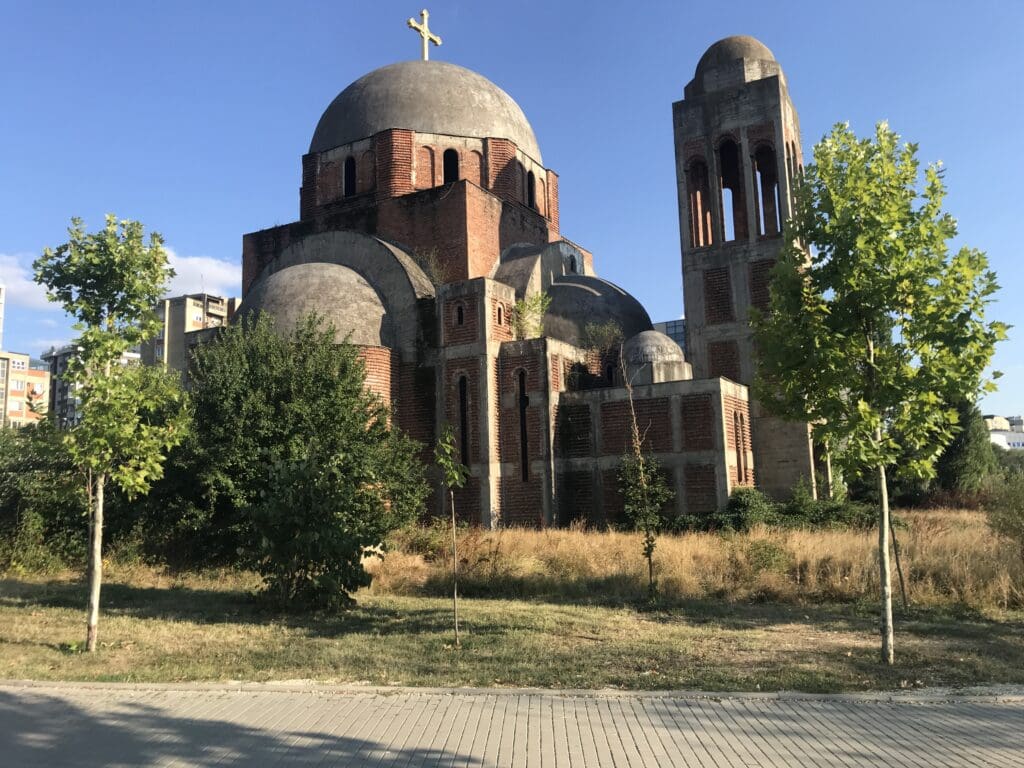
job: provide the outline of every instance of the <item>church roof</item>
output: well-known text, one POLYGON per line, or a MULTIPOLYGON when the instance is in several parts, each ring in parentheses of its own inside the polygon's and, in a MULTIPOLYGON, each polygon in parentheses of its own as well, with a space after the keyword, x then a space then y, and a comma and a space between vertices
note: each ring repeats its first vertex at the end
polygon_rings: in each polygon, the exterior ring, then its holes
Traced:
POLYGON ((347 339, 350 343, 363 346, 392 346, 393 333, 387 312, 378 294, 366 279, 350 268, 337 264, 321 262, 312 262, 293 265, 264 276, 256 282, 247 294, 238 312, 240 319, 260 310, 274 316, 277 329, 283 333, 288 333, 302 323, 308 314, 315 313, 335 329, 335 339, 339 343, 347 339))
POLYGON ((344 89, 329 105, 320 119, 310 145, 310 153, 320 152, 367 137, 388 129, 409 129, 417 132, 477 138, 503 138, 511 140, 526 154, 538 162, 543 162, 534 132, 522 110, 508 94, 480 74, 448 62, 418 60, 397 63, 380 68, 363 76, 344 89))
POLYGON ((646 330, 628 339, 623 346, 623 356, 627 362, 636 365, 648 363, 685 362, 683 351, 673 339, 665 334, 656 330, 646 330))
POLYGON ((588 325, 598 326, 611 323, 621 332, 624 338, 630 338, 641 332, 653 328, 646 310, 634 297, 615 284, 597 277, 574 274, 558 276, 547 290, 551 300, 543 320, 544 335, 581 347, 586 347, 588 343, 588 325))
POLYGON ((744 35, 737 35, 724 38, 711 45, 700 58, 695 71, 695 77, 698 78, 709 71, 742 59, 770 61, 776 61, 774 54, 761 42, 752 36, 744 35))

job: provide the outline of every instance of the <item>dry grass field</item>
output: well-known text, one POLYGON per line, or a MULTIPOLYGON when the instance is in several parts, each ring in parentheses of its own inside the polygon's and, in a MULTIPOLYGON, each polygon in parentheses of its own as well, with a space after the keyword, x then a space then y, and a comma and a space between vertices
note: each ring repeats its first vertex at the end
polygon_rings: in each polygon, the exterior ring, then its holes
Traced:
MULTIPOLYGON (((659 537, 654 564, 661 597, 668 603, 691 600, 758 601, 793 603, 872 601, 878 593, 877 532, 840 530, 761 529, 728 536, 698 533, 659 537)), ((645 594, 647 577, 639 534, 552 529, 545 531, 506 529, 491 532, 469 529, 460 536, 459 553, 462 591, 465 595, 556 599, 590 602, 633 600, 645 594)), ((897 534, 910 601, 917 606, 1003 611, 1024 608, 1024 563, 1019 549, 993 535, 979 511, 941 509, 900 513, 904 526, 897 534)), ((370 560, 367 565, 375 573, 374 591, 382 595, 440 595, 449 593, 449 538, 440 530, 413 529, 395 536, 395 549, 382 560, 370 560)))
POLYGON ((871 533, 759 530, 736 536, 691 535, 661 538, 656 554, 662 599, 653 605, 645 601, 646 587, 638 537, 626 534, 571 531, 465 531, 461 537, 464 583, 462 649, 453 648, 443 537, 435 530, 408 530, 395 538, 399 548, 368 564, 377 576, 374 586, 357 594, 358 606, 339 613, 283 614, 253 595, 260 582, 253 574, 224 571, 177 573, 154 567, 111 563, 105 590, 99 654, 83 654, 85 588, 78 574, 7 574, 0 582, 0 678, 142 681, 291 680, 449 686, 524 686, 588 688, 829 691, 989 683, 1024 683, 1024 611, 1022 607, 1022 566, 1018 552, 994 538, 976 512, 941 511, 903 514, 908 528, 900 531, 913 606, 897 615, 897 665, 891 669, 878 664, 876 577, 871 533))

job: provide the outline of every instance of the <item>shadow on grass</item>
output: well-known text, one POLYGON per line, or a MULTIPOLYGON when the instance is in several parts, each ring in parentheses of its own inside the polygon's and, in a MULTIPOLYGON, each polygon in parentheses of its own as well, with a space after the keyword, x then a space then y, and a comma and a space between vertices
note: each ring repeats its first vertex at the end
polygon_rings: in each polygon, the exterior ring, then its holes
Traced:
POLYGON ((365 765, 374 758, 393 764, 420 766, 447 764, 482 765, 479 759, 449 751, 419 747, 392 749, 382 758, 385 745, 369 740, 333 735, 335 720, 328 721, 322 731, 274 732, 215 717, 204 718, 180 717, 150 704, 129 700, 106 706, 105 710, 84 709, 63 698, 27 691, 16 694, 0 690, 0 744, 4 744, 3 765, 18 766, 74 765, 83 768, 116 765, 146 766, 170 763, 200 766, 325 765, 365 765))

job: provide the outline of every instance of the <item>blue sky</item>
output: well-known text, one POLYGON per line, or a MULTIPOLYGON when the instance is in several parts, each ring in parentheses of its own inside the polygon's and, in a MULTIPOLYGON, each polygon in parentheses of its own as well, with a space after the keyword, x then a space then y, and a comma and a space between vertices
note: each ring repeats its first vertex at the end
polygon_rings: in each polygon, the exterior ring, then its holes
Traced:
MULTIPOLYGON (((805 154, 836 121, 848 121, 863 135, 881 118, 919 147, 922 160, 944 162, 949 193, 946 207, 960 221, 960 242, 986 250, 1003 288, 988 315, 1017 326, 997 353, 996 367, 1004 371, 999 392, 983 401, 983 410, 1017 414, 1024 410, 1024 302, 1014 299, 1024 275, 1018 252, 1024 155, 1018 138, 1024 112, 1018 60, 1024 4, 1016 2, 737 2, 732 3, 535 1, 508 3, 463 0, 430 4, 431 26, 445 42, 430 55, 477 70, 511 94, 530 118, 547 164, 560 174, 561 230, 594 253, 597 272, 637 295, 655 320, 680 317, 682 304, 671 112, 704 49, 729 34, 753 34, 771 48, 783 67, 800 117, 805 154)), ((419 40, 404 22, 423 7, 405 2, 156 2, 91 0, 87 3, 0 0, 5 40, 0 53, 0 280, 9 287, 4 347, 36 354, 73 336, 66 321, 30 280, 30 264, 43 247, 63 242, 71 215, 98 229, 106 212, 140 220, 164 234, 178 270, 173 292, 202 290, 238 294, 241 234, 297 219, 301 160, 321 112, 342 88, 372 68, 419 56, 419 40)))

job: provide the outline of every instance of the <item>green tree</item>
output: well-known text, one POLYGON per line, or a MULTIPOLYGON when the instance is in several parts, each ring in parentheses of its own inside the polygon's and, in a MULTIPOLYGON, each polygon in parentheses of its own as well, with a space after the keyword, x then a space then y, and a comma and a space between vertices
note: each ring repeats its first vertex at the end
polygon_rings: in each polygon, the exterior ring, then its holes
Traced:
POLYGON ((514 306, 511 320, 515 337, 519 339, 528 339, 537 337, 542 333, 544 316, 551 303, 551 296, 545 292, 539 292, 517 301, 514 306))
POLYGON ((999 477, 990 479, 984 503, 990 528, 999 535, 1006 538, 1017 550, 1022 563, 1024 565, 1024 471, 1010 469, 1006 471, 999 477))
POLYGON ((453 578, 453 607, 455 642, 456 647, 460 646, 458 615, 458 566, 457 543, 457 526, 454 491, 464 486, 467 478, 467 469, 458 458, 456 448, 454 432, 450 424, 444 424, 440 438, 435 447, 435 461, 442 471, 444 481, 448 491, 451 516, 453 578))
POLYGON ((945 406, 993 388, 982 375, 1007 327, 984 321, 984 309, 997 285, 983 252, 965 247, 951 254, 947 242, 957 234, 955 220, 941 209, 945 191, 940 167, 928 166, 921 181, 915 144, 900 144, 899 137, 881 122, 873 139, 858 139, 846 125, 839 125, 814 148, 813 161, 796 182, 793 218, 787 223, 786 243, 773 274, 770 312, 754 319, 760 364, 755 389, 763 404, 779 415, 812 423, 817 440, 832 446, 839 463, 854 470, 873 470, 879 490, 879 559, 882 605, 882 659, 894 663, 887 468, 901 460, 901 470, 917 476, 932 476, 936 457, 955 435, 956 411, 945 406))
POLYGON ((658 534, 664 522, 663 509, 674 497, 673 491, 668 487, 657 460, 643 450, 644 438, 639 425, 634 404, 632 383, 620 350, 620 364, 630 408, 630 449, 623 457, 618 476, 619 489, 623 499, 625 515, 635 529, 643 533, 643 553, 648 565, 648 596, 652 601, 657 594, 653 557, 658 534))
POLYGON ((158 412, 168 412, 168 404, 183 404, 180 388, 170 377, 154 375, 138 367, 119 364, 123 353, 155 335, 161 325, 152 309, 164 293, 167 280, 172 276, 160 235, 152 233, 146 246, 142 224, 107 215, 105 228, 95 233, 84 232, 82 219, 72 219, 68 242, 51 251, 48 247, 34 265, 36 281, 46 287, 49 300, 59 302, 76 321, 78 354, 66 373, 81 404, 81 419, 65 436, 73 462, 88 479, 89 507, 89 588, 86 647, 91 653, 96 650, 102 574, 104 495, 108 478, 129 497, 147 493, 152 482, 161 476, 166 452, 181 439, 186 421, 185 408, 170 409, 174 415, 169 419, 154 418, 158 412))
POLYGON ((197 349, 191 374, 195 429, 173 457, 175 466, 162 495, 187 494, 181 508, 188 521, 178 533, 186 543, 193 542, 200 557, 252 567, 264 574, 269 590, 285 600, 327 605, 366 582, 357 559, 371 547, 379 546, 388 530, 414 517, 422 508, 426 492, 419 446, 390 425, 388 413, 379 398, 365 389, 365 370, 354 346, 334 343, 334 331, 312 315, 290 332, 278 332, 270 316, 260 315, 223 329, 216 340, 197 349))
POLYGON ((85 552, 87 501, 83 479, 75 467, 63 438, 64 434, 48 418, 19 429, 0 428, 0 571, 7 568, 41 570, 78 561, 85 552))
POLYGON ((944 490, 957 494, 978 494, 983 488, 988 478, 998 472, 998 464, 984 419, 977 407, 971 400, 962 400, 957 407, 958 432, 937 460, 936 469, 938 486, 944 490))

